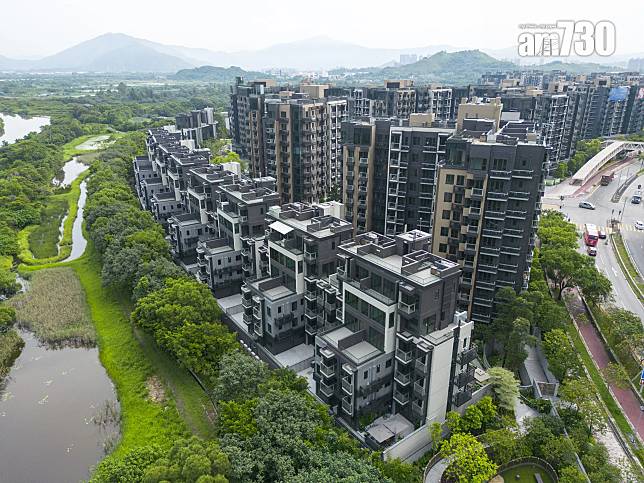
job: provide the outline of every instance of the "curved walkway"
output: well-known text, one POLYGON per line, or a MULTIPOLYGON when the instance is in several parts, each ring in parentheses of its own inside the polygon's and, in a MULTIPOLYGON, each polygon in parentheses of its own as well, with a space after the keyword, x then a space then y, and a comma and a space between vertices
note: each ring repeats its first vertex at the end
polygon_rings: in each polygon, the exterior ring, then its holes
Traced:
POLYGON ((447 461, 443 458, 438 461, 428 472, 425 477, 424 483, 436 483, 440 482, 441 477, 447 467, 447 461))

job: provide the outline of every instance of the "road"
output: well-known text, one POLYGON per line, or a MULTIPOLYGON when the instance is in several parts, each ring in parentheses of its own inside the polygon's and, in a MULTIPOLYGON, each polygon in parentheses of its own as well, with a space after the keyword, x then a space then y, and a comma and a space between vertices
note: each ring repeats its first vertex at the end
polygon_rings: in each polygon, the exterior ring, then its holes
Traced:
MULTIPOLYGON (((644 176, 640 177, 626 191, 619 203, 612 203, 611 198, 619 185, 640 168, 641 161, 634 159, 615 168, 615 180, 607 186, 592 187, 592 180, 590 185, 581 189, 560 185, 547 188, 543 201, 544 209, 559 209, 565 214, 570 217, 570 221, 576 224, 579 231, 583 231, 584 224, 589 223, 597 225, 605 231, 609 231, 611 217, 622 218, 621 230, 632 254, 641 271, 644 267, 644 254, 641 246, 644 242, 644 232, 635 230, 634 221, 644 219, 644 204, 634 205, 630 203, 630 197, 638 184, 644 184, 644 176), (595 210, 579 208, 578 203, 582 200, 589 201, 597 206, 595 210), (564 200, 560 202, 559 195, 564 194, 564 200), (623 201, 627 198, 626 205, 623 201)), ((608 277, 613 286, 613 295, 615 305, 625 308, 636 314, 644 321, 644 306, 633 292, 619 266, 612 248, 601 239, 597 247, 596 267, 608 277)), ((580 241, 580 251, 585 252, 582 239, 580 241)))

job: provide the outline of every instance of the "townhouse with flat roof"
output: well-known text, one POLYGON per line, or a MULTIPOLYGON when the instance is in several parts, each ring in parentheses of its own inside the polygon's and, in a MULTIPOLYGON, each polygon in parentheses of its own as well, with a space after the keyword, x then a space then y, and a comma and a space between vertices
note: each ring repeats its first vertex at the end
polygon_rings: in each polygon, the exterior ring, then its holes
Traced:
POLYGON ((315 340, 315 366, 316 394, 336 409, 338 415, 356 428, 362 415, 397 414, 417 427, 426 423, 443 420, 448 410, 466 403, 471 395, 472 369, 469 365, 475 356, 471 343, 472 324, 464 312, 456 313, 456 297, 460 272, 458 264, 430 253, 430 234, 417 229, 391 237, 371 232, 358 235, 351 241, 339 246, 339 265, 337 271, 338 293, 342 300, 342 324, 319 330, 315 340))
POLYGON ((331 202, 322 204, 291 203, 270 208, 267 214, 267 235, 264 243, 268 264, 268 271, 263 277, 249 280, 242 287, 243 320, 248 326, 248 331, 263 345, 276 354, 302 343, 313 345, 317 330, 339 323, 336 318, 337 298, 335 276, 337 264, 336 254, 339 245, 352 238, 352 225, 337 216, 339 203, 331 202))

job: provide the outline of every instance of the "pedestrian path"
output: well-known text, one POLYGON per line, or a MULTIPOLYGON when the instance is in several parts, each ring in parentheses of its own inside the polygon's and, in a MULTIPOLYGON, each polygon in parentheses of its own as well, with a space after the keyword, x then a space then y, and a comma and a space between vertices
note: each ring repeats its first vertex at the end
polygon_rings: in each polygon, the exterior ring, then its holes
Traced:
MULTIPOLYGON (((575 320, 579 328, 579 332, 591 354, 592 358, 600 370, 600 371, 607 367, 611 360, 597 330, 591 322, 587 321, 585 308, 577 290, 569 290, 568 293, 574 296, 565 299, 567 308, 575 320)), ((644 438, 644 420, 640 406, 640 401, 634 392, 629 388, 621 388, 614 384, 607 383, 611 391, 621 407, 623 411, 641 438, 644 438)))
MULTIPOLYGON (((634 225, 630 224, 619 224, 619 231, 623 232, 626 231, 638 232, 644 234, 644 230, 640 230, 636 229, 634 225)), ((594 225, 599 229, 608 234, 618 230, 614 230, 609 226, 594 225)), ((574 223, 578 231, 583 232, 585 228, 585 224, 581 223, 574 223)))

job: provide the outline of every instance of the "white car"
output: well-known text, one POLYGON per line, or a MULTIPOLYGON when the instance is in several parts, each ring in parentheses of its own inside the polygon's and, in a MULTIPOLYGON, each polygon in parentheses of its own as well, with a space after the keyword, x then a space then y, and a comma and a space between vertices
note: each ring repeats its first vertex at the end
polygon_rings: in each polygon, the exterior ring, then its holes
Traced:
POLYGON ((595 205, 587 201, 580 201, 578 206, 581 208, 587 209, 594 210, 596 209, 595 205))
POLYGON ((634 226, 637 230, 644 230, 644 222, 642 221, 635 221, 634 226))

